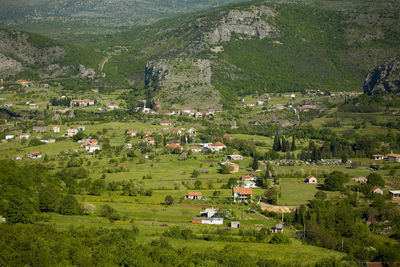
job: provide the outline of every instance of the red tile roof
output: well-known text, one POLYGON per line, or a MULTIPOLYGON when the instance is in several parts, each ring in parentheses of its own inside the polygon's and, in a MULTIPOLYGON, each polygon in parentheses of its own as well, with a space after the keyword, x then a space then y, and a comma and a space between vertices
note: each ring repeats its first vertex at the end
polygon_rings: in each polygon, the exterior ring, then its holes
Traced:
POLYGON ((241 195, 252 195, 252 188, 233 188, 233 192, 236 193, 237 193, 241 195))
POLYGON ((188 192, 188 194, 186 195, 191 196, 201 196, 201 192, 188 192))
POLYGON ((225 147, 225 144, 224 144, 220 142, 215 142, 217 143, 213 143, 212 146, 216 147, 217 146, 221 146, 225 147))

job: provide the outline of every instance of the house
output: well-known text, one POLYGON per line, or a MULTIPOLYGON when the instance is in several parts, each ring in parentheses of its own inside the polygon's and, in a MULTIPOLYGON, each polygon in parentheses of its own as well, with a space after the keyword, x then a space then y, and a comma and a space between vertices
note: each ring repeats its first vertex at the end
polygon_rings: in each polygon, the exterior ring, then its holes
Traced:
POLYGON ((209 148, 212 152, 218 152, 226 148, 226 145, 220 142, 215 142, 217 143, 213 143, 209 148))
POLYGON ((304 180, 305 183, 312 184, 317 184, 318 182, 316 178, 314 176, 310 175, 304 180))
POLYGON ((115 102, 111 102, 107 104, 107 108, 110 110, 114 110, 119 109, 119 106, 114 103, 115 102))
POLYGON ((377 160, 383 160, 385 156, 380 154, 375 154, 371 156, 374 158, 372 159, 377 160))
POLYGON ((137 131, 129 130, 131 131, 127 131, 126 134, 128 136, 134 137, 137 136, 137 131))
POLYGON ((54 133, 59 133, 60 131, 60 127, 58 126, 53 126, 52 129, 54 133))
POLYGON ((201 118, 203 115, 203 113, 199 112, 195 112, 194 115, 195 118, 201 118))
POLYGON ((375 186, 369 191, 374 194, 378 194, 383 195, 383 190, 380 188, 376 186, 375 186))
POLYGON ((29 104, 29 108, 32 109, 38 109, 39 108, 38 104, 37 104, 31 103, 33 104, 29 104))
POLYGON ((392 191, 388 191, 392 194, 392 198, 395 199, 400 199, 400 190, 390 190, 392 191))
POLYGON ((129 143, 125 145, 124 148, 125 149, 131 149, 132 148, 132 144, 129 143))
POLYGON ((209 208, 205 209, 206 210, 200 212, 200 217, 209 217, 207 218, 215 217, 217 213, 217 210, 214 208, 209 208))
POLYGON ((233 138, 233 136, 229 135, 223 135, 222 137, 223 139, 227 139, 232 140, 233 138))
POLYGON ((353 178, 354 181, 358 183, 367 183, 368 181, 369 180, 365 177, 357 177, 353 178))
POLYGON ((70 128, 72 129, 67 129, 67 136, 70 137, 74 136, 79 133, 78 129, 74 128, 70 128))
POLYGON ((259 100, 258 102, 257 100, 257 105, 260 106, 264 105, 264 101, 259 100))
POLYGON ((151 131, 145 131, 144 134, 146 137, 150 136, 154 133, 151 131))
POLYGON ((39 141, 43 142, 41 143, 46 143, 46 144, 50 143, 54 143, 57 141, 54 139, 43 139, 39 141))
POLYGON ((186 132, 191 136, 196 134, 196 130, 193 128, 191 128, 186 132))
POLYGON ((177 144, 168 144, 167 143, 166 148, 173 149, 173 150, 176 149, 180 149, 182 152, 183 148, 181 145, 177 144))
POLYGON ((13 160, 22 160, 23 158, 23 156, 22 155, 18 155, 14 157, 13 160))
POLYGON ((232 188, 232 197, 234 202, 236 202, 238 200, 239 202, 244 201, 246 201, 252 197, 252 188, 242 188, 234 187, 236 188, 232 188))
POLYGON ((202 151, 202 148, 198 147, 191 147, 188 149, 194 153, 198 153, 202 151))
POLYGON ((151 145, 155 145, 155 142, 153 138, 151 137, 147 137, 143 140, 148 144, 151 145))
POLYGON ((281 224, 276 224, 272 229, 271 227, 271 232, 274 233, 279 233, 283 232, 283 225, 281 224))
POLYGON ((160 121, 159 124, 161 126, 171 126, 172 122, 171 124, 171 121, 167 120, 163 121, 160 121))
POLYGON ((239 230, 240 226, 240 222, 238 221, 231 221, 230 226, 232 228, 238 228, 239 230))
POLYGON ((192 223, 199 224, 207 224, 218 225, 222 225, 223 223, 223 218, 211 218, 203 217, 201 218, 194 218, 192 219, 192 223))
POLYGON ((4 107, 11 108, 13 105, 13 103, 11 102, 6 102, 4 105, 4 107))
POLYGON ((29 139, 30 135, 26 133, 19 135, 19 138, 20 140, 24 138, 27 139, 29 139))
POLYGON ((176 115, 176 112, 174 111, 166 111, 162 114, 170 116, 176 115))
POLYGON ((91 153, 96 152, 94 151, 100 150, 100 146, 97 144, 90 144, 85 147, 86 148, 86 152, 91 153))
POLYGON ((32 129, 33 132, 44 133, 46 132, 46 127, 44 126, 34 126, 32 129))
POLYGON ((28 155, 29 158, 32 159, 40 159, 42 156, 41 152, 30 152, 28 155))
POLYGON ((232 155, 228 155, 227 158, 230 160, 242 160, 245 158, 241 155, 233 154, 232 155))
POLYGON ((380 221, 380 217, 377 215, 369 215, 367 221, 367 225, 370 225, 376 223, 380 221))
POLYGON ((257 177, 255 174, 251 173, 248 173, 246 174, 241 176, 241 180, 244 181, 248 180, 250 181, 254 181, 258 178, 257 177))
POLYGON ((138 100, 137 101, 137 106, 140 107, 146 108, 146 100, 142 100, 140 99, 138 100))
POLYGON ((182 133, 182 131, 178 129, 171 129, 169 132, 170 134, 175 135, 181 135, 182 133))
POLYGON ((181 110, 181 115, 191 115, 192 113, 191 109, 189 108, 183 107, 181 110))
POLYGON ((82 146, 87 146, 91 145, 93 146, 98 145, 98 140, 96 139, 86 139, 85 141, 84 139, 82 146))
POLYGON ((5 135, 5 140, 9 140, 14 138, 14 135, 5 135))
POLYGON ((257 105, 254 103, 247 103, 246 106, 249 107, 253 107, 257 105))
POLYGON ((201 192, 188 192, 186 196, 185 195, 185 199, 196 200, 200 200, 202 199, 201 192))
POLYGON ((81 100, 79 99, 73 99, 72 101, 71 99, 70 106, 73 107, 86 107, 91 105, 95 105, 94 100, 86 99, 81 100))
POLYGON ((396 162, 400 162, 400 155, 392 153, 387 155, 386 154, 386 159, 389 161, 396 162))
POLYGON ((180 145, 181 141, 179 140, 173 140, 169 141, 165 144, 170 145, 171 144, 180 145))
POLYGON ((28 87, 30 87, 32 84, 33 83, 27 80, 19 79, 21 80, 17 80, 16 83, 23 86, 28 87))
POLYGON ((244 180, 243 183, 243 187, 246 188, 254 188, 256 187, 256 183, 254 181, 248 180, 244 180))

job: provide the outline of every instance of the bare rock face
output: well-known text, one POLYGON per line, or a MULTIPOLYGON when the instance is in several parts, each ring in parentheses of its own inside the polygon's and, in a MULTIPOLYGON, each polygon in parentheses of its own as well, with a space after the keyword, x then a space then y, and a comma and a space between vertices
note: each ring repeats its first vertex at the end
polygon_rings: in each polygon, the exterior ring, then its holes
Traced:
POLYGON ((203 109, 211 108, 216 109, 220 109, 220 94, 211 83, 211 78, 212 74, 210 61, 201 59, 180 59, 166 60, 162 60, 150 62, 146 64, 145 79, 145 84, 148 89, 152 91, 156 101, 161 102, 163 107, 187 107, 203 109))
POLYGON ((203 40, 209 45, 214 45, 223 42, 230 42, 233 34, 237 34, 239 38, 244 39, 256 38, 263 39, 270 36, 277 31, 274 27, 268 24, 263 18, 273 17, 274 13, 269 9, 265 7, 254 7, 249 11, 231 10, 223 17, 216 28, 209 32, 205 33, 203 40))
POLYGON ((0 54, 0 76, 5 77, 10 75, 15 74, 21 71, 22 69, 21 63, 11 58, 7 57, 2 54, 0 54))
POLYGON ((382 65, 375 68, 369 72, 364 83, 364 93, 371 95, 377 95, 385 93, 394 94, 400 95, 400 59, 393 59, 388 61, 382 65))
POLYGON ((90 68, 87 68, 83 65, 79 65, 79 72, 81 77, 92 77, 96 75, 94 74, 96 74, 94 70, 90 68))

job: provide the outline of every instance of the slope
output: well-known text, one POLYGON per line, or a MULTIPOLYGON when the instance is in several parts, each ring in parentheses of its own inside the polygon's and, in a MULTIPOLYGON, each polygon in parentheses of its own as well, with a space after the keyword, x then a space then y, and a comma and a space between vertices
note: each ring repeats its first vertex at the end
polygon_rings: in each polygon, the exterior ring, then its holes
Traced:
POLYGON ((190 102, 191 94, 186 94, 189 88, 196 87, 200 80, 188 74, 186 79, 172 75, 174 67, 201 59, 208 61, 211 67, 211 81, 206 90, 216 90, 223 96, 213 101, 228 105, 239 95, 259 93, 292 91, 310 88, 317 88, 330 91, 341 90, 361 90, 363 81, 367 72, 376 65, 398 55, 400 50, 400 27, 397 22, 399 17, 400 4, 395 1, 354 1, 317 1, 306 4, 298 2, 285 3, 270 1, 247 2, 164 20, 150 26, 127 33, 118 34, 109 38, 98 38, 95 44, 125 46, 126 52, 111 58, 105 66, 106 74, 116 79, 128 79, 140 88, 144 85, 149 90, 148 94, 156 100, 171 105, 184 105, 190 102), (148 70, 160 69, 161 64, 163 72, 152 73, 148 70), (174 95, 175 100, 165 99, 165 95, 174 95))

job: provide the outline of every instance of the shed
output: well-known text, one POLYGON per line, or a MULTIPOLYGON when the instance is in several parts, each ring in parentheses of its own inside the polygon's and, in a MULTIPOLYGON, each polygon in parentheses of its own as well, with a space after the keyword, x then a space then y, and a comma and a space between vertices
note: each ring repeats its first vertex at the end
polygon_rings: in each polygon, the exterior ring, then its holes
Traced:
POLYGON ((232 221, 230 225, 232 229, 233 228, 240 228, 240 222, 238 221, 232 221))

